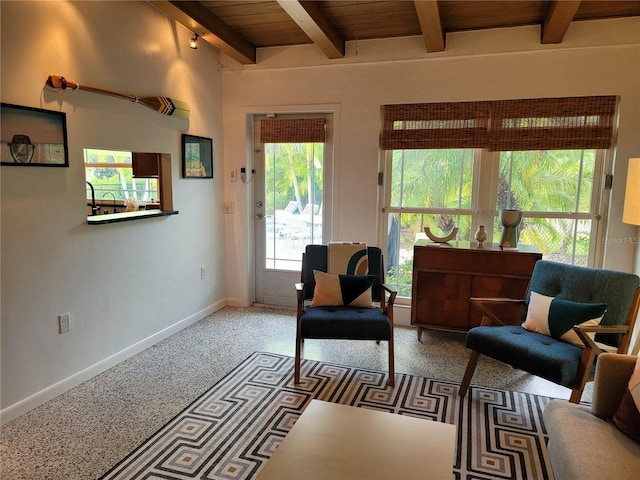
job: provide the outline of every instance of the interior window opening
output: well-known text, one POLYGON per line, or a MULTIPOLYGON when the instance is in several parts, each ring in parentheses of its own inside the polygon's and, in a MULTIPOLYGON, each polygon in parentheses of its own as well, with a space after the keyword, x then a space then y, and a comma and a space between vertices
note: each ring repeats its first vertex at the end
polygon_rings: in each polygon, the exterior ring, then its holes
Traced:
POLYGON ((133 153, 129 151, 106 150, 100 149, 84 148, 84 163, 85 167, 87 215, 118 213, 143 209, 159 208, 159 179, 150 177, 144 178, 136 178, 133 174, 133 153))

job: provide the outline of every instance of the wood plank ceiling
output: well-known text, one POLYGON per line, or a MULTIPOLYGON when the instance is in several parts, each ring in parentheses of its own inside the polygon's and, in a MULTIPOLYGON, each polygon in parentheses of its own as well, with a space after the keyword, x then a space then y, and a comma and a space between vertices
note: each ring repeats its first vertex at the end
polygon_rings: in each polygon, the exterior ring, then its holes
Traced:
POLYGON ((345 43, 349 41, 409 36, 423 36, 426 52, 440 52, 446 50, 446 34, 452 32, 531 25, 540 25, 542 44, 561 43, 571 23, 576 21, 636 16, 640 16, 640 0, 557 0, 549 1, 501 0, 363 0, 357 1, 335 0, 308 1, 290 0, 249 0, 187 1, 149 0, 151 4, 242 64, 256 64, 257 49, 278 46, 316 44, 330 60, 345 57, 345 43))

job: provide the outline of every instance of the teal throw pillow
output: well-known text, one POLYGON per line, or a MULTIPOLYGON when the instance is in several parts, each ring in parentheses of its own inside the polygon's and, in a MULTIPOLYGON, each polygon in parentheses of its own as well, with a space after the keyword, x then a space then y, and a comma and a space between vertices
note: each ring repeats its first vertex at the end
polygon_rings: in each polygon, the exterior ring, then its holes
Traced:
POLYGON ((373 308, 371 289, 376 276, 368 275, 345 275, 329 274, 318 270, 314 270, 315 285, 314 296, 310 305, 311 307, 322 306, 347 306, 373 308))
MULTIPOLYGON (((525 321, 522 325, 525 329, 581 346, 585 346, 572 329, 574 325, 589 326, 599 325, 602 318, 607 309, 607 304, 599 303, 583 303, 570 301, 542 295, 532 291, 525 321)), ((595 334, 589 334, 592 338, 595 334)))

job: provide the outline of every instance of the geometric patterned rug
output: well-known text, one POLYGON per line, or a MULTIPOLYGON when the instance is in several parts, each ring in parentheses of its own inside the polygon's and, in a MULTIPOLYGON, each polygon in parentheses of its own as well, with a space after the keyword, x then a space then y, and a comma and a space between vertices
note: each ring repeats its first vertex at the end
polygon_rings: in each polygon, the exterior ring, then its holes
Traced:
MULTIPOLYGON (((301 384, 293 385, 293 358, 272 353, 254 353, 103 476, 103 480, 124 479, 166 480, 171 479, 241 480, 255 478, 262 465, 267 461, 309 403, 314 399, 424 418, 457 425, 457 450, 451 478, 466 480, 524 479, 553 479, 546 448, 547 437, 541 414, 550 399, 542 396, 472 386, 464 399, 457 396, 458 384, 397 373, 395 387, 388 387, 386 373, 308 360, 302 361, 301 384)), ((428 478, 428 464, 423 478, 428 478)))

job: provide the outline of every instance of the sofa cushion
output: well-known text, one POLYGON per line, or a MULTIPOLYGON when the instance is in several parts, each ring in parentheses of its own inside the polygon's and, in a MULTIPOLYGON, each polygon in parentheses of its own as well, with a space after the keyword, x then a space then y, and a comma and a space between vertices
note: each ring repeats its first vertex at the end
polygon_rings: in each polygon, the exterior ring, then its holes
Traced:
POLYGON ((632 438, 640 442, 640 356, 636 361, 633 373, 630 378, 628 384, 618 408, 612 419, 613 423, 624 432, 632 438))
POLYGON ((330 274, 314 269, 315 286, 313 298, 310 305, 311 307, 326 306, 345 306, 369 308, 373 308, 371 288, 376 277, 369 275, 342 275, 330 274))
POLYGON ((565 480, 599 480, 606 479, 627 480, 636 479, 640 470, 640 445, 611 424, 593 415, 588 407, 569 403, 565 400, 551 400, 543 412, 544 424, 549 436, 548 452, 555 478, 565 480))

